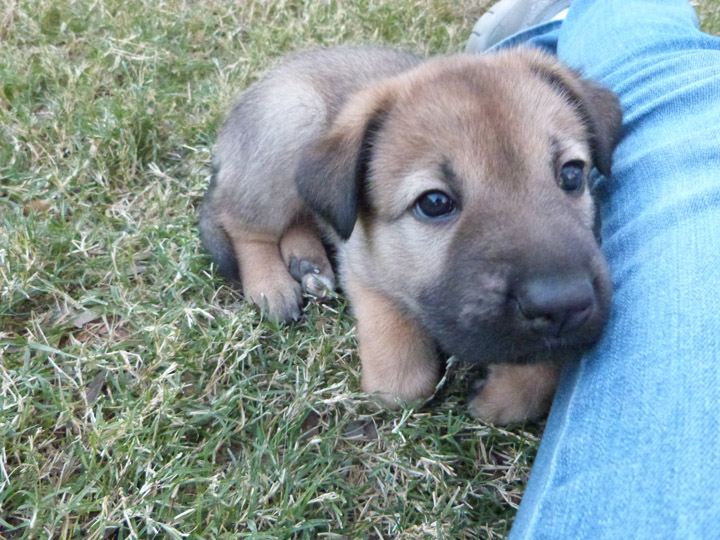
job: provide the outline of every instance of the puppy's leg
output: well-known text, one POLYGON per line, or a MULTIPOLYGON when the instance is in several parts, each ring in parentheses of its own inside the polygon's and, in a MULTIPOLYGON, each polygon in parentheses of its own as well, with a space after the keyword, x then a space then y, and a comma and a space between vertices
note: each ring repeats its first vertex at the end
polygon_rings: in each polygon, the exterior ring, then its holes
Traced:
POLYGON ((239 273, 244 295, 251 302, 259 307, 271 319, 277 321, 288 321, 297 319, 300 315, 300 307, 302 303, 302 293, 300 285, 290 274, 280 252, 280 235, 271 232, 251 231, 226 214, 223 218, 223 226, 232 243, 239 267, 239 273))
POLYGON ((386 297, 356 280, 348 278, 345 285, 352 302, 357 320, 359 346, 362 368, 362 387, 365 392, 377 396, 390 407, 398 406, 398 401, 410 403, 429 398, 432 394, 439 379, 439 363, 435 346, 418 324, 403 313, 386 297))
POLYGON ((494 424, 507 424, 537 419, 547 412, 555 392, 560 371, 561 365, 554 362, 540 362, 533 364, 494 364, 489 366, 487 380, 469 404, 470 413, 482 420, 494 424))
POLYGON ((291 276, 300 283, 304 291, 316 297, 323 297, 330 291, 334 290, 335 284, 335 276, 321 240, 320 232, 312 220, 308 219, 291 226, 284 234, 280 242, 280 248, 282 256, 289 270, 291 276))

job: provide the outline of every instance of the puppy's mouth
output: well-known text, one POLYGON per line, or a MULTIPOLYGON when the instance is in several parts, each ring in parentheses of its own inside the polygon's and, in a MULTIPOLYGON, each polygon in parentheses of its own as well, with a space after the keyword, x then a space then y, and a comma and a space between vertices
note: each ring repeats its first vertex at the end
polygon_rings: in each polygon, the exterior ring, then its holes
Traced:
POLYGON ((592 336, 581 340, 562 337, 552 337, 529 341, 521 337, 515 339, 495 340, 491 337, 477 341, 476 344, 458 348, 454 347, 441 347, 446 353, 455 355, 465 363, 484 365, 495 363, 527 364, 555 359, 575 354, 581 353, 594 345, 599 337, 592 336))
POLYGON ((530 345, 526 343, 521 344, 516 350, 515 354, 509 354, 506 359, 507 362, 523 364, 546 360, 555 356, 567 354, 580 353, 592 347, 599 340, 600 332, 598 335, 585 337, 584 339, 570 339, 563 337, 547 337, 543 339, 535 345, 530 345))

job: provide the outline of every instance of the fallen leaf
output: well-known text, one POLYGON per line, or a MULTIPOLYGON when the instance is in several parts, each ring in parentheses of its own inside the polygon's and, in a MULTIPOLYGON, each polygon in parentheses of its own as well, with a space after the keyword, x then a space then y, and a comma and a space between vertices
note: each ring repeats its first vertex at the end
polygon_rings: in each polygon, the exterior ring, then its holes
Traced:
POLYGON ((39 199, 34 199, 27 202, 23 205, 23 215, 27 217, 32 213, 46 214, 50 210, 51 204, 47 201, 39 199))
POLYGON ((87 324, 97 319, 102 315, 92 310, 87 310, 74 317, 71 322, 77 328, 82 328, 87 324))
POLYGON ((86 401, 89 407, 93 405, 97 402, 101 391, 103 387, 107 381, 107 371, 103 370, 99 373, 98 373, 86 388, 84 392, 86 401))

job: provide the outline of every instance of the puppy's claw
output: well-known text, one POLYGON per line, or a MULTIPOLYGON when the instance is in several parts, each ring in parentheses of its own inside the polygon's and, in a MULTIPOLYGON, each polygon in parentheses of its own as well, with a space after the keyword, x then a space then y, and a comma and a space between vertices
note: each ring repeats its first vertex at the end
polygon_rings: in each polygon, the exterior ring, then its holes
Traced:
POLYGON ((260 305, 260 309, 262 314, 269 319, 275 322, 282 322, 289 323, 298 320, 300 317, 301 313, 299 305, 291 302, 285 304, 279 307, 272 309, 269 306, 268 302, 263 297, 263 299, 260 305))
POLYGON ((264 317, 276 322, 291 322, 300 319, 302 302, 302 292, 300 286, 289 278, 285 288, 281 288, 277 283, 273 290, 267 289, 261 292, 247 291, 245 293, 248 300, 257 306, 260 310, 264 317))

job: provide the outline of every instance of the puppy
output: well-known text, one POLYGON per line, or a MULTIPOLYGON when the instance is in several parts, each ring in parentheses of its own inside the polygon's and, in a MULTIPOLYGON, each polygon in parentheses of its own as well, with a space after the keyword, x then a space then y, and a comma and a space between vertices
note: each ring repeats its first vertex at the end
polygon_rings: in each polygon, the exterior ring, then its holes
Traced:
POLYGON ((337 48, 304 53, 284 61, 245 92, 228 117, 217 142, 214 175, 200 213, 202 243, 223 275, 241 281, 245 296, 274 320, 290 321, 299 317, 303 291, 317 295, 335 286, 335 276, 323 245, 323 238, 337 247, 338 274, 356 315, 363 389, 391 405, 419 401, 431 396, 441 374, 441 354, 457 355, 461 360, 489 366, 487 379, 470 403, 470 411, 487 422, 508 423, 536 418, 545 412, 554 392, 560 360, 595 343, 607 319, 611 293, 607 268, 594 234, 595 214, 588 176, 593 167, 608 175, 621 123, 619 103, 611 92, 587 80, 537 50, 517 49, 484 55, 462 55, 424 60, 404 52, 371 48, 337 48))

